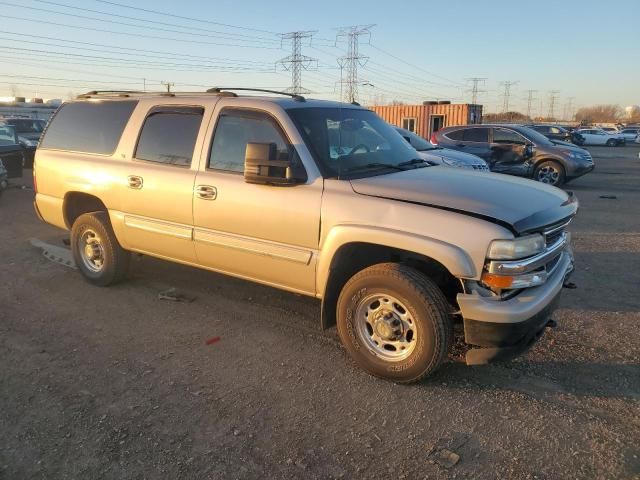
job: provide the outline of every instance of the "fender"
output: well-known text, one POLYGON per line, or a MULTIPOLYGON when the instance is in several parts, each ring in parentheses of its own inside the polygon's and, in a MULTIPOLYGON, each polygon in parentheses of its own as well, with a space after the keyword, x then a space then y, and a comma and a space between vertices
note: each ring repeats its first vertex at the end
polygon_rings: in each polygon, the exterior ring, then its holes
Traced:
POLYGON ((405 250, 429 257, 439 262, 454 276, 460 278, 472 278, 476 276, 476 270, 469 255, 457 246, 428 237, 382 227, 355 225, 335 225, 321 242, 316 279, 317 297, 323 298, 327 287, 332 261, 336 253, 342 246, 352 243, 367 243, 405 250))

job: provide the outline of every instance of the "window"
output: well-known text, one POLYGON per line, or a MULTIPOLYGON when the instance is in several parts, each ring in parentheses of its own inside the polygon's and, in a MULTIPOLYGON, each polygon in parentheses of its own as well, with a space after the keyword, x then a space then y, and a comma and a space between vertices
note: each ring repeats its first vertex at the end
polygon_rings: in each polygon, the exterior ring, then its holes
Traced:
POLYGON ((547 126, 536 126, 532 128, 536 129, 535 130, 543 134, 548 133, 552 130, 547 126))
POLYGON ((411 132, 415 133, 416 131, 416 119, 414 118, 403 118, 402 121, 402 128, 411 132))
POLYGON ((191 164, 196 141, 202 120, 204 110, 200 107, 177 107, 165 106, 152 109, 145 121, 140 134, 135 154, 136 159, 181 166, 187 166, 191 164))
POLYGON ((107 101, 87 102, 83 101, 65 104, 60 107, 50 123, 40 144, 40 148, 100 154, 112 154, 115 150, 126 125, 137 103, 133 101, 107 101))
POLYGON ((209 168, 243 173, 246 148, 248 143, 275 143, 277 148, 277 160, 284 160, 290 157, 289 143, 284 137, 275 121, 265 113, 243 110, 224 110, 221 114, 216 127, 208 164, 209 168))
POLYGON ((461 141, 465 140, 464 139, 464 134, 465 130, 456 130, 446 134, 446 137, 452 140, 461 141))
POLYGON ((371 111, 357 108, 312 108, 292 108, 287 111, 315 159, 324 176, 342 178, 346 175, 368 176, 385 174, 395 170, 389 167, 417 158, 416 151, 394 128, 371 111))
POLYGON ((522 136, 515 132, 511 130, 500 128, 493 128, 493 143, 504 144, 517 144, 519 145, 526 144, 526 140, 522 136))
POLYGON ((467 142, 488 143, 489 132, 489 128, 470 128, 464 130, 464 134, 463 139, 466 143, 467 142))
POLYGON ((0 125, 0 146, 13 145, 18 145, 18 141, 17 136, 15 130, 13 126, 5 125, 0 125))
POLYGON ((556 127, 550 127, 549 129, 550 133, 555 134, 562 134, 563 132, 560 128, 556 127))

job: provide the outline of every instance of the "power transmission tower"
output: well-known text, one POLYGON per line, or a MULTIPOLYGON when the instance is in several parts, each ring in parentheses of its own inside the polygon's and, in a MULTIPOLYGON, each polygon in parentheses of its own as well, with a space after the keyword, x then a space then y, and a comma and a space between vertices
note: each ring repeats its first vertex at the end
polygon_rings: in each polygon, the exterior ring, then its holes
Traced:
POLYGON ((467 92, 471 91, 472 97, 471 105, 472 104, 476 105, 478 98, 478 94, 487 92, 484 90, 480 90, 478 86, 482 83, 484 86, 484 82, 487 80, 486 78, 472 77, 464 80, 472 82, 472 87, 467 92))
POLYGON ((555 104, 558 97, 557 94, 561 91, 557 90, 551 90, 549 93, 549 105, 548 116, 549 120, 553 120, 555 117, 555 104))
POLYGON ((278 61, 276 65, 280 65, 286 70, 291 71, 291 75, 292 81, 290 86, 287 91, 294 94, 308 93, 309 91, 303 88, 301 76, 302 70, 310 70, 314 64, 317 64, 317 59, 306 56, 302 54, 302 45, 304 39, 309 39, 309 43, 315 31, 297 31, 283 34, 282 33, 281 38, 283 43, 289 41, 291 42, 292 54, 278 61))
POLYGON ((563 114, 563 120, 567 120, 568 121, 572 120, 573 112, 573 101, 576 97, 569 97, 568 96, 567 101, 564 105, 563 114))
POLYGON ((349 102, 356 102, 358 97, 358 88, 359 84, 358 75, 358 68, 366 64, 369 57, 359 54, 359 45, 360 37, 366 36, 370 38, 370 29, 375 25, 360 25, 355 26, 339 28, 336 37, 336 44, 341 38, 346 38, 348 43, 347 54, 337 59, 341 70, 340 84, 341 94, 341 100, 349 102))
MULTIPOLYGON (((167 92, 167 93, 171 93, 171 86, 172 88, 175 84, 173 82, 169 82, 161 81, 161 84, 165 86, 166 86, 167 92)), ((145 85, 146 87, 146 83, 145 81, 145 85)))
POLYGON ((500 83, 501 86, 504 86, 503 101, 503 113, 505 113, 509 111, 510 94, 511 96, 510 90, 512 86, 518 83, 518 81, 505 81, 500 83))
POLYGON ((535 90, 528 90, 527 105, 527 117, 531 118, 532 107, 533 101, 537 100, 534 96, 534 94, 538 92, 535 90))

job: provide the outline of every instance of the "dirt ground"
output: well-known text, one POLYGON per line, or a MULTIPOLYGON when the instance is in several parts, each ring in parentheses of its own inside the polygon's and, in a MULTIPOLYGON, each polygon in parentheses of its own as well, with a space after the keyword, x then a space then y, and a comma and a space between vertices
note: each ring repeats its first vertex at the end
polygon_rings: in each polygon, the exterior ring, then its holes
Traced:
POLYGON ((0 200, 0 479, 139 479, 328 478, 619 479, 640 478, 640 163, 637 145, 617 148, 593 148, 597 169, 567 186, 581 199, 581 212, 571 227, 577 260, 576 290, 564 290, 561 307, 554 317, 558 322, 527 355, 510 363, 470 368, 453 358, 433 377, 415 386, 399 386, 367 376, 345 356, 334 331, 319 331, 319 304, 314 300, 218 275, 144 257, 136 260, 132 279, 117 287, 102 289, 86 284, 76 271, 50 261, 28 243, 32 236, 62 245, 65 233, 38 221, 32 211, 33 190, 10 189, 0 200), (173 286, 197 298, 191 304, 158 300, 158 293, 173 286), (434 446, 457 453, 460 461, 448 468, 434 462, 429 453, 434 446), (220 340, 207 346, 206 341, 218 335, 220 340))

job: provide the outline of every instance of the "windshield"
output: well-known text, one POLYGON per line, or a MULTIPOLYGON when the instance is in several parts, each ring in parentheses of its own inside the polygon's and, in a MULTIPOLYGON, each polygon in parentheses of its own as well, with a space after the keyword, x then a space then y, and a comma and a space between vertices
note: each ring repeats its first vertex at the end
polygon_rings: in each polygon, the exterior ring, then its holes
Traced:
POLYGON ((396 128, 397 131, 406 139, 408 139, 409 143, 418 151, 425 151, 434 150, 440 148, 435 146, 428 141, 414 133, 408 130, 396 128))
POLYGON ((24 133, 40 133, 43 131, 45 123, 43 120, 25 119, 9 120, 8 123, 14 126, 16 130, 19 134, 24 133))
POLYGON ((405 169, 397 167, 401 164, 418 158, 416 150, 391 126, 371 111, 351 108, 297 108, 287 110, 310 150, 319 163, 324 175, 328 177, 340 177, 352 174, 357 171, 359 175, 374 175, 388 172, 393 169, 405 169))
POLYGON ((515 130, 519 132, 527 137, 531 141, 537 145, 545 145, 550 146, 554 145, 548 138, 532 128, 521 126, 515 130))
POLYGON ((14 127, 7 125, 0 125, 0 145, 13 145, 18 144, 18 141, 14 127))

